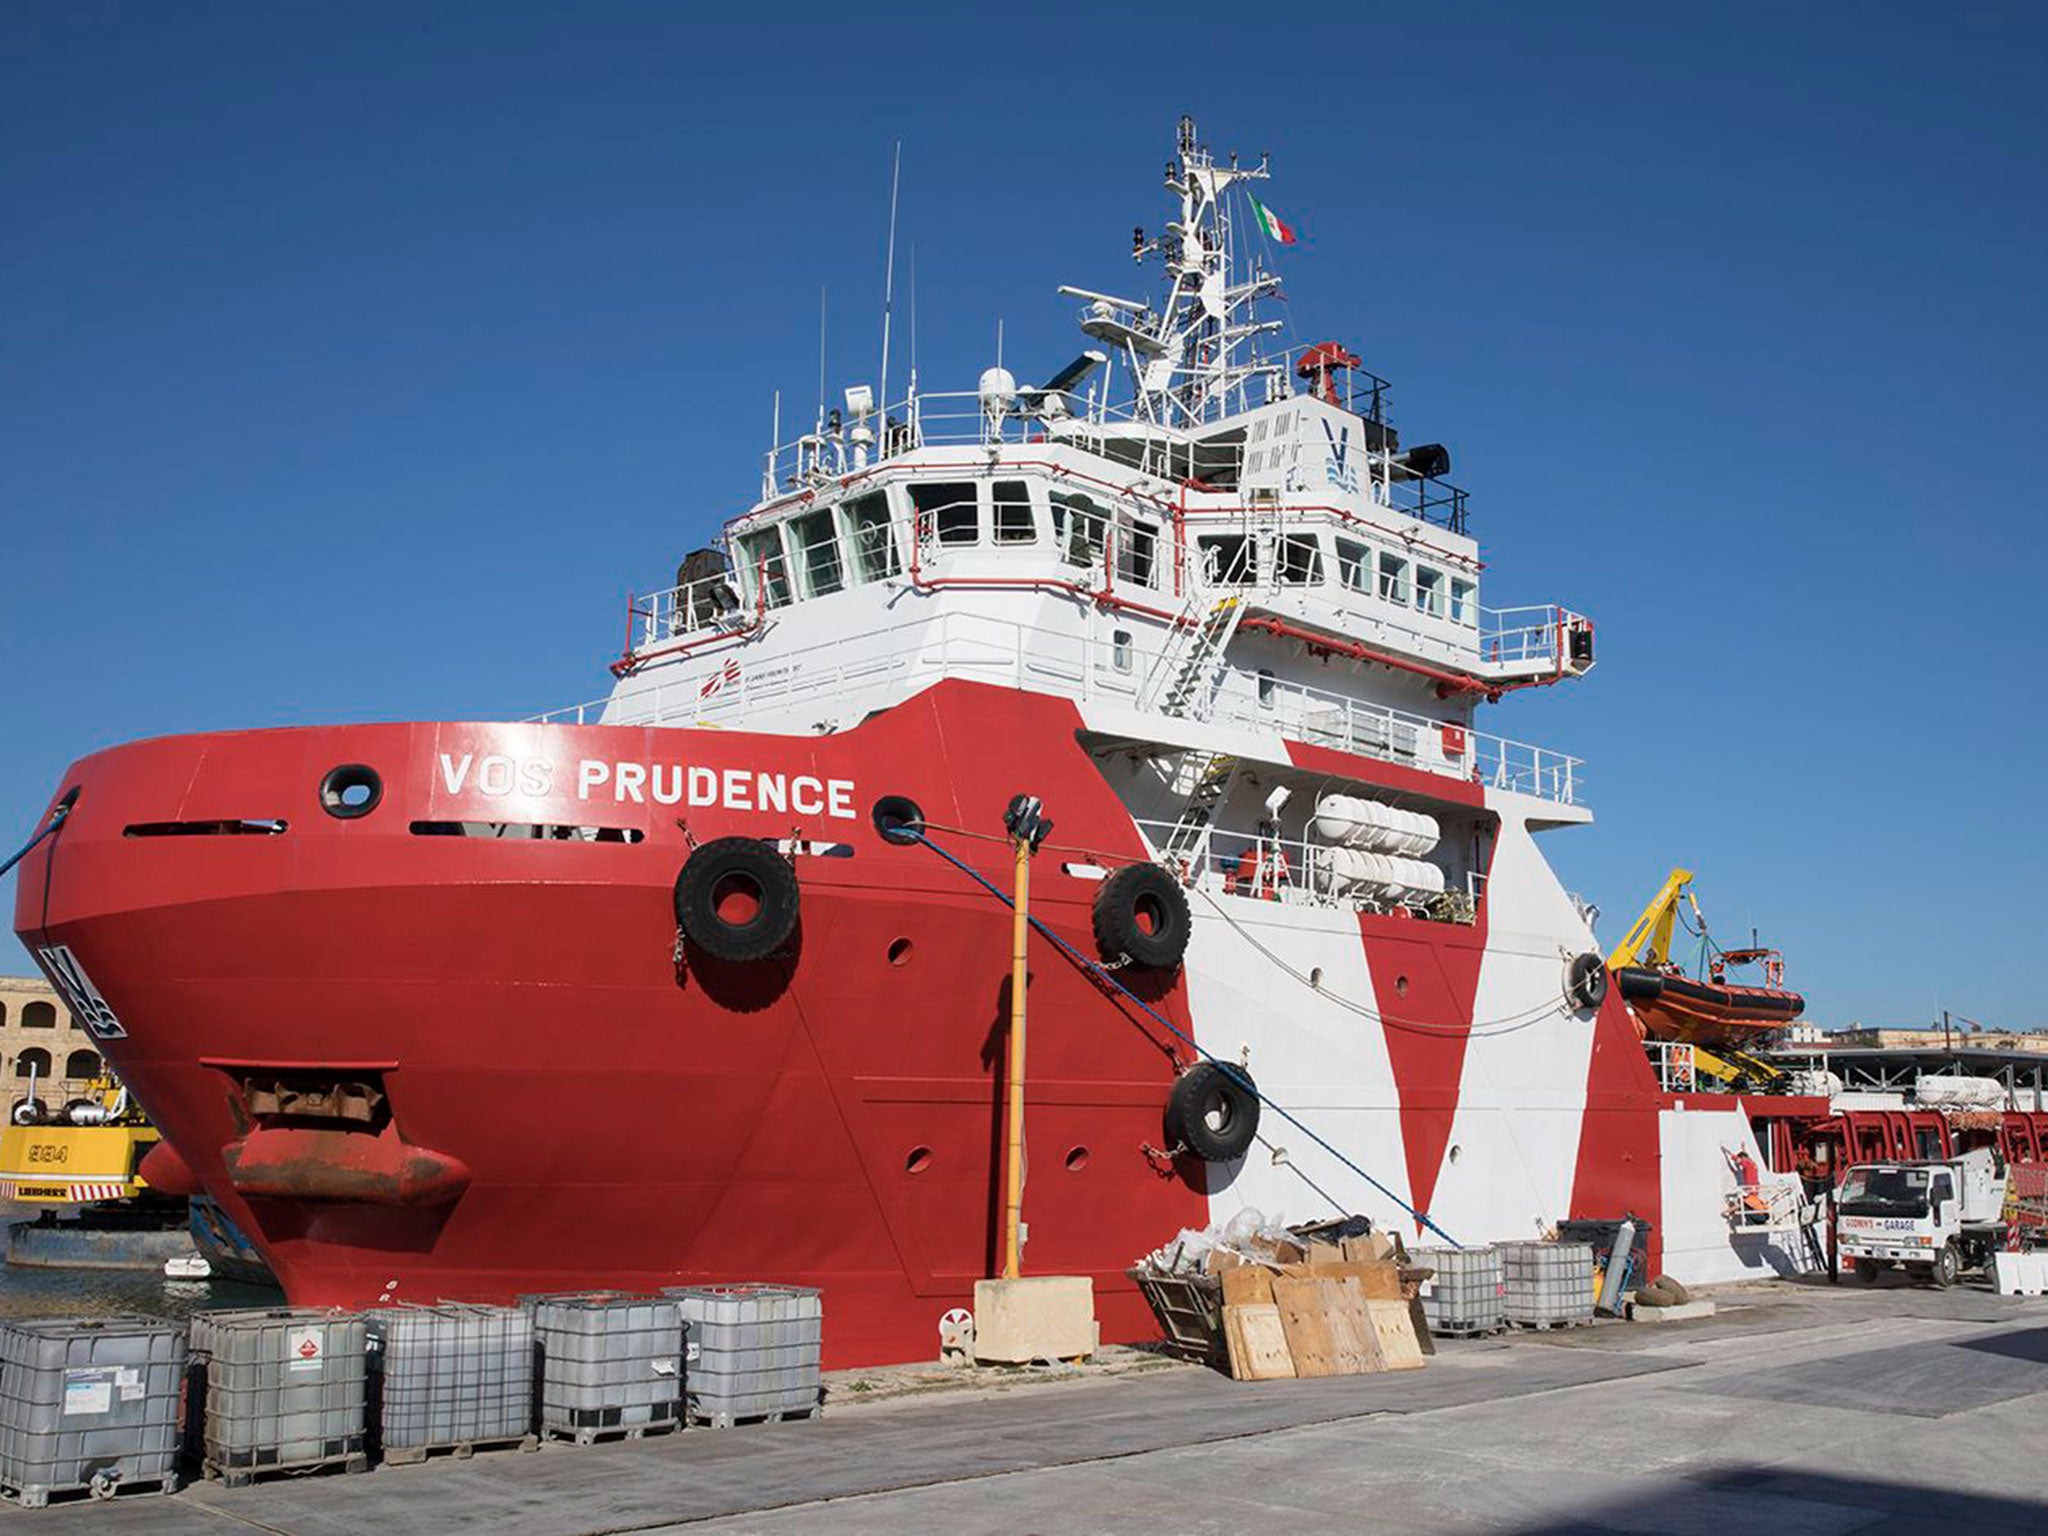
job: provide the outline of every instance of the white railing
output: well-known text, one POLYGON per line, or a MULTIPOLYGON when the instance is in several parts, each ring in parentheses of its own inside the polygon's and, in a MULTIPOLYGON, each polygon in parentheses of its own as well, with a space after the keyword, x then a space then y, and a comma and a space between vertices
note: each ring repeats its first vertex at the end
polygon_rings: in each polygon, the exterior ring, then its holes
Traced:
POLYGON ((644 650, 693 633, 744 628, 754 616, 741 597, 737 583, 731 575, 722 573, 650 594, 635 594, 629 606, 629 627, 634 645, 644 650))
MULTIPOLYGON (((1078 419, 986 409, 975 392, 925 392, 833 429, 829 424, 771 448, 765 456, 762 495, 766 501, 800 486, 820 484, 859 472, 910 450, 934 446, 975 446, 1042 441, 1078 419)), ((1128 407, 1104 410, 1090 400, 1085 420, 1095 423, 1135 420, 1128 407)))
POLYGON ((608 697, 563 707, 523 719, 520 723, 582 725, 599 723, 610 701, 608 697))
MULTIPOLYGON (((1078 414, 1021 408, 1016 400, 994 410, 977 392, 922 392, 849 421, 835 409, 822 424, 793 439, 773 445, 765 454, 760 496, 765 503, 798 488, 821 485, 866 470, 909 451, 934 446, 992 446, 1061 440, 1100 455, 1104 433, 1121 437, 1142 436, 1151 444, 1137 470, 1176 482, 1194 475, 1197 433, 1159 427, 1139 412, 1134 402, 1106 406, 1091 385, 1078 414)), ((1468 530, 1467 492, 1442 480, 1399 476, 1395 457, 1375 454, 1370 465, 1377 500, 1388 509, 1465 535, 1468 530)), ((1036 392, 1026 386, 1019 395, 1031 399, 1036 392)))
MULTIPOLYGON (((928 682, 959 676, 1039 692, 1140 705, 1140 685, 1158 656, 1156 644, 1141 645, 1135 624, 1097 638, 1081 631, 1043 629, 985 615, 955 611, 774 655, 772 667, 752 665, 740 654, 738 667, 709 676, 672 677, 673 667, 643 673, 639 687, 617 697, 616 723, 732 725, 761 721, 797 704, 818 701, 840 719, 907 696, 928 682)), ((1572 806, 1582 790, 1583 764, 1575 757, 1328 691, 1232 668, 1216 698, 1211 719, 1572 806)), ((588 723, 592 706, 586 703, 533 718, 540 722, 588 723)), ((1164 632, 1147 629, 1145 641, 1164 643, 1164 632)))
POLYGON ((1494 788, 1576 805, 1584 766, 1581 760, 1555 751, 1289 681, 1257 677, 1249 698, 1226 691, 1216 702, 1211 718, 1254 727, 1276 728, 1305 742, 1466 779, 1494 788))
POLYGON ((1559 605, 1545 604, 1500 609, 1482 608, 1479 639, 1481 660, 1491 665, 1519 665, 1542 662, 1562 666, 1565 628, 1571 615, 1559 605))

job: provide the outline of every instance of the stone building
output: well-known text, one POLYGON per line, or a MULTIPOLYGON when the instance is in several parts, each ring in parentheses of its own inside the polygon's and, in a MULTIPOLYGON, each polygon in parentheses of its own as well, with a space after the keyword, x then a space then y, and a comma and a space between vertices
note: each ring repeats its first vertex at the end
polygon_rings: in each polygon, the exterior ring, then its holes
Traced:
POLYGON ((102 1071, 102 1060, 93 1037, 75 1020, 54 988, 41 977, 0 976, 0 1092, 5 1092, 5 1107, 9 1109, 27 1095, 29 1077, 34 1076, 36 1097, 52 1109, 86 1093, 90 1081, 102 1071))

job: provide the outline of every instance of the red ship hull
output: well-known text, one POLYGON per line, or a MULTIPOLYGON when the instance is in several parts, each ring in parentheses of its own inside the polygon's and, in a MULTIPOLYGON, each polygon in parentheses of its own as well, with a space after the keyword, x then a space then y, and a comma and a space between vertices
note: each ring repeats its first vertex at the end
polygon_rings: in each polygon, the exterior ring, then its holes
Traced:
MULTIPOLYGON (((1038 859, 1033 909, 1085 951, 1096 883, 1067 863, 1119 864, 1148 856, 1125 808, 1082 743, 1073 704, 1039 695, 949 681, 847 733, 808 739, 706 731, 519 725, 378 725, 165 738, 85 758, 64 781, 79 794, 69 822, 22 865, 16 928, 39 954, 61 945, 126 1032, 103 1045, 194 1177, 256 1241, 294 1302, 352 1305, 749 1277, 823 1285, 829 1365, 930 1357, 938 1319, 996 1265, 1010 918, 1007 909, 927 849, 886 843, 867 818, 882 794, 910 795, 937 826, 993 833, 1013 793, 1042 795, 1062 846, 1038 859), (801 922, 787 953, 745 966, 678 954, 671 888, 692 843, 732 834, 841 843, 848 855, 800 857, 801 922), (379 1119, 340 1126, 263 1111, 262 1084, 284 1080, 376 1084, 379 1119), (459 820, 592 826, 641 835, 640 841, 515 841, 427 834, 459 820), (343 820, 323 811, 317 786, 340 763, 376 766, 384 797, 370 814, 343 820), (259 817, 287 823, 273 835, 162 834, 259 817)), ((1163 1105, 1189 1047, 1048 951, 1033 952, 1026 1272, 1093 1275, 1105 1339, 1152 1337, 1154 1327, 1122 1271, 1141 1252, 1209 1219, 1209 1167, 1161 1155, 1163 1105)), ((1573 1206, 1655 1213, 1658 1096, 1616 997, 1599 1015, 1573 1206)), ((1435 1031, 1394 1059, 1411 1170, 1434 1178, 1457 1105, 1466 987, 1435 1031)), ((1483 930, 1367 918, 1359 940, 1386 964, 1476 975, 1483 930)), ((1124 973, 1179 1030, 1191 1029, 1183 977, 1124 973)), ((1007 846, 945 833, 961 856, 1003 881, 1007 846)))
MULTIPOLYGON (((820 741, 594 727, 372 726, 159 739, 87 758, 65 782, 81 791, 69 824, 24 865, 16 923, 31 946, 67 945, 127 1030, 106 1049, 203 1186, 254 1236, 295 1302, 348 1304, 751 1277, 825 1284, 833 1311, 828 1350, 842 1364, 931 1356, 940 1313, 967 1300, 993 1256, 1010 914, 925 849, 883 843, 865 817, 879 794, 910 793, 937 823, 995 829, 1008 796, 1026 786, 1058 808, 1061 837, 1120 861, 1144 855, 1127 817, 1078 747, 1071 706, 993 689, 941 688, 855 734, 820 741), (375 1074, 403 1145, 454 1160, 468 1175, 456 1198, 409 1204, 368 1186, 363 1200, 246 1194, 222 1154, 249 1138, 239 1083, 253 1070, 375 1074), (480 813, 436 779, 442 755, 619 763, 679 760, 719 772, 781 772, 851 785, 859 815, 764 817, 723 807, 526 797, 492 816, 643 829, 642 843, 514 842, 414 835, 411 822, 480 813), (671 887, 687 851, 681 820, 695 838, 784 832, 851 844, 852 858, 805 858, 797 955, 746 967, 675 958, 671 887), (385 801, 359 821, 322 814, 315 787, 341 762, 384 765, 385 801), (276 836, 122 836, 129 825, 284 817, 276 836), (1036 743, 1028 785, 1013 781, 1020 741, 1036 743)), ((1040 965, 1032 977, 1030 1270, 1095 1274, 1107 1337, 1140 1334, 1147 1321, 1101 1234, 1171 1233, 1207 1221, 1204 1170, 1148 1160, 1175 1067, 1169 1044, 1125 1017, 1071 968, 1040 965)), ((1037 910, 1086 946, 1090 884, 1040 861, 1037 910)), ((962 841, 963 853, 1000 871, 1007 851, 962 841)), ((1169 990, 1157 1005, 1184 1026, 1185 1003, 1169 990)))

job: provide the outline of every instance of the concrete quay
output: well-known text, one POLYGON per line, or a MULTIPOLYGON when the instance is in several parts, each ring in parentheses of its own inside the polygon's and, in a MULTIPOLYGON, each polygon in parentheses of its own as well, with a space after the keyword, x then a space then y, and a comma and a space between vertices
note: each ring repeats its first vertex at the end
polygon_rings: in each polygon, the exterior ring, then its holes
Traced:
POLYGON ((836 1373, 823 1421, 730 1429, 333 1475, 0 1514, 0 1527, 110 1536, 331 1536, 485 1530, 496 1536, 610 1536, 614 1533, 1036 1533, 1240 1533, 1251 1530, 1480 1533, 1771 1531, 1772 1536, 1924 1533, 1938 1523, 1980 1532, 2042 1532, 2048 1516, 2048 1302, 1885 1284, 1873 1289, 1800 1281, 1713 1289, 1716 1316, 1651 1328, 1626 1324, 1448 1342, 1424 1372, 1299 1382, 1235 1383, 1198 1368, 1119 1351, 1105 1366, 1054 1375, 917 1368, 836 1373))

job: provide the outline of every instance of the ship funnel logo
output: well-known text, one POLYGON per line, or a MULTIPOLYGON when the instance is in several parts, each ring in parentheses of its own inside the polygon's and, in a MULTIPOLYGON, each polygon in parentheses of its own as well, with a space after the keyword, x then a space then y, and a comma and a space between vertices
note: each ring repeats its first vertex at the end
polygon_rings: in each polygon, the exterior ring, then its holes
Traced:
POLYGON ((1331 423, 1325 419, 1321 424, 1330 449, 1326 467, 1326 478, 1331 485, 1348 493, 1355 493, 1358 489, 1357 470, 1348 462, 1349 440, 1348 424, 1337 430, 1333 430, 1331 423))
POLYGON ((63 998, 75 1019, 96 1037, 103 1039, 125 1038, 126 1033, 113 1011, 67 946, 56 945, 37 948, 36 956, 49 980, 63 998))

